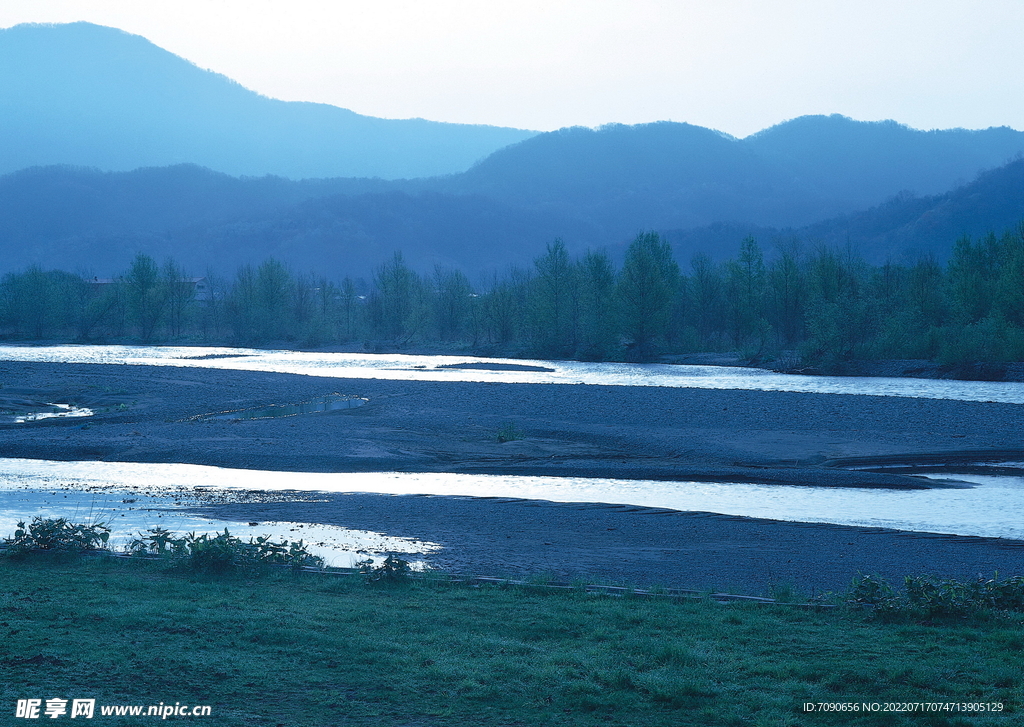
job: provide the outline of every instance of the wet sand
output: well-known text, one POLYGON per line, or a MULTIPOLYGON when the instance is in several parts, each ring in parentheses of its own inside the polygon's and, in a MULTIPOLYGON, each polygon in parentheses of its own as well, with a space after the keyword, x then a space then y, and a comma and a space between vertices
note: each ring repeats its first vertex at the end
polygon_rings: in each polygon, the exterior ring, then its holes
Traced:
MULTIPOLYGON (((98 411, 91 420, 57 420, 0 427, 0 456, 48 459, 194 463, 238 468, 328 472, 415 471, 753 482, 864 487, 922 487, 920 480, 899 475, 850 471, 825 465, 838 458, 902 457, 984 451, 1022 454, 1024 407, 1006 404, 799 393, 573 385, 422 382, 352 380, 251 372, 116 365, 1 363, 0 401, 75 403, 98 411), (229 421, 204 418, 203 414, 301 401, 333 393, 369 398, 359 409, 280 419, 229 421), (510 421, 524 439, 500 443, 497 434, 510 421)), ((443 542, 443 566, 497 575, 537 571, 684 587, 732 587, 746 592, 785 583, 807 589, 843 588, 856 569, 893 575, 924 572, 962 576, 1021 570, 1020 549, 971 539, 942 540, 845 528, 683 514, 625 513, 616 508, 445 498, 372 497, 354 510, 348 495, 331 498, 331 504, 275 504, 276 515, 253 513, 244 518, 326 522, 443 542)))

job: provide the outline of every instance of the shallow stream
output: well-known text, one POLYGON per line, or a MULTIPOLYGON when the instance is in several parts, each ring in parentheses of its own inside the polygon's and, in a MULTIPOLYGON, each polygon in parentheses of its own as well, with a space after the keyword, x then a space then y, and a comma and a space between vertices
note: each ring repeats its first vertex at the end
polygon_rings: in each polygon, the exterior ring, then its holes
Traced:
POLYGON ((0 360, 78 363, 99 363, 212 368, 304 374, 330 377, 428 381, 456 381, 681 387, 686 388, 781 391, 925 398, 1024 404, 1024 384, 1015 382, 988 382, 898 378, 811 376, 776 373, 760 369, 736 367, 656 364, 594 363, 581 362, 497 359, 456 356, 434 356, 382 354, 319 353, 233 348, 62 345, 58 346, 0 346, 0 360))
MULTIPOLYGON (((141 529, 158 526, 180 532, 212 532, 226 527, 240 533, 312 540, 335 564, 346 565, 363 553, 429 553, 433 544, 389 538, 381 534, 281 523, 252 525, 197 518, 183 511, 188 505, 226 498, 231 501, 261 496, 315 498, 315 492, 356 492, 526 498, 565 502, 601 502, 786 520, 830 523, 965 535, 1024 539, 1024 477, 957 474, 956 479, 973 483, 971 488, 908 491, 766 485, 510 476, 388 473, 334 474, 249 471, 180 464, 149 464, 2 459, 0 469, 0 537, 13 532, 14 522, 37 514, 112 521, 116 536, 128 539, 141 529)), ((784 391, 1024 403, 1024 384, 1016 383, 782 375, 762 370, 732 367, 619 364, 485 359, 470 357, 314 353, 221 348, 116 346, 0 346, 1 360, 199 367, 291 373, 348 378, 677 387, 784 391)), ((363 401, 353 399, 337 406, 357 406, 363 401)))
MULTIPOLYGON (((259 496, 308 498, 318 493, 366 492, 370 493, 522 498, 564 502, 600 502, 795 521, 819 522, 954 534, 1024 539, 1024 477, 959 475, 955 478, 976 484, 971 488, 898 490, 720 483, 419 473, 306 473, 241 470, 196 465, 93 462, 61 462, 21 459, 0 459, 0 491, 21 492, 20 499, 4 501, 6 518, 27 516, 42 506, 72 508, 78 513, 105 512, 129 522, 154 522, 172 517, 172 513, 131 513, 142 507, 179 509, 184 504, 242 500, 259 496), (70 494, 82 492, 82 498, 68 497, 66 507, 52 493, 70 494), (128 510, 120 500, 140 497, 147 497, 128 510), (99 501, 98 493, 114 493, 99 501)), ((168 529, 191 530, 197 525, 165 525, 168 529)))

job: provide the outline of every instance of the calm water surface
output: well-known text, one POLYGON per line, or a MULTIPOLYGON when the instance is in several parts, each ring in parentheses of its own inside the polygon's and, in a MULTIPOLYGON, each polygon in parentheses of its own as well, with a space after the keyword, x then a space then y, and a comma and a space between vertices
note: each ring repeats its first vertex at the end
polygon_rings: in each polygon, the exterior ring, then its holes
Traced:
POLYGON ((654 364, 590 363, 583 362, 495 359, 455 356, 432 356, 375 354, 319 353, 230 348, 127 346, 64 346, 0 346, 0 360, 176 366, 292 373, 334 377, 434 381, 579 384, 754 390, 890 396, 1012 403, 1024 403, 1024 384, 1013 382, 981 382, 899 378, 827 377, 782 374, 756 369, 733 367, 654 364), (461 364, 535 367, 549 370, 499 370, 452 368, 461 364))
POLYGON ((868 526, 941 533, 1024 539, 1024 524, 1018 515, 1024 511, 1024 478, 964 475, 957 478, 975 483, 973 488, 908 491, 763 485, 572 478, 400 473, 301 473, 236 470, 196 465, 89 462, 59 462, 19 459, 0 459, 0 491, 52 493, 69 486, 85 493, 73 503, 82 512, 92 501, 94 491, 139 492, 151 497, 167 496, 180 502, 182 487, 240 491, 365 492, 399 495, 410 494, 528 498, 562 502, 615 503, 786 520, 868 526))

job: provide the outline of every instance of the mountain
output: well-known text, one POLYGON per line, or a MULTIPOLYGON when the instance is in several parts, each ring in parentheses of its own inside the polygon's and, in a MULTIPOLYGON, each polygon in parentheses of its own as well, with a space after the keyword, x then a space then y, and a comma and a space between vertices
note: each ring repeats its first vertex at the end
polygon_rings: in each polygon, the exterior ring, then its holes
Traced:
POLYGON ((241 179, 190 164, 119 172, 63 166, 27 169, 0 177, 0 272, 18 270, 32 264, 105 276, 124 270, 136 254, 142 251, 160 260, 171 256, 193 273, 213 271, 232 276, 239 265, 277 258, 301 272, 315 271, 329 276, 366 275, 398 249, 419 270, 430 271, 437 263, 476 273, 513 263, 525 265, 557 234, 570 234, 576 240, 602 239, 601 229, 565 213, 529 210, 481 196, 445 194, 381 180, 339 179, 295 181, 272 177, 241 179))
POLYGON ((872 209, 811 225, 796 232, 800 237, 832 244, 850 244, 870 260, 882 262, 890 258, 900 261, 930 255, 944 262, 957 239, 966 236, 978 238, 992 232, 998 233, 1017 228, 1024 220, 1024 160, 1018 159, 1004 166, 981 174, 974 181, 943 194, 926 197, 899 195, 872 209))
MULTIPOLYGON (((596 219, 564 207, 534 205, 477 194, 456 194, 424 188, 423 183, 341 179, 293 181, 273 177, 241 179, 189 165, 115 173, 72 167, 35 168, 0 177, 0 248, 5 272, 35 264, 105 276, 124 270, 138 251, 161 260, 171 256, 195 274, 211 270, 231 276, 239 265, 276 257, 301 272, 314 271, 332 277, 365 276, 398 249, 413 267, 428 273, 436 264, 459 268, 475 276, 513 264, 528 267, 550 241, 563 236, 573 253, 602 246, 619 259, 632 236, 613 234, 596 219)), ((775 240, 801 240, 807 250, 818 244, 854 248, 871 263, 906 262, 927 254, 944 262, 960 235, 979 236, 1012 228, 1024 219, 1024 159, 981 174, 974 181, 939 195, 917 196, 905 192, 869 209, 802 226, 780 227, 724 222, 682 229, 658 228, 671 243, 677 260, 685 267, 697 251, 721 260, 736 255, 741 239, 753 234, 770 253, 775 240)))
POLYGON ((495 152, 463 174, 447 178, 440 186, 454 193, 474 193, 527 205, 574 210, 621 236, 639 228, 682 229, 719 223, 782 227, 803 225, 872 206, 904 190, 924 195, 943 192, 1024 153, 1024 133, 1010 129, 920 131, 892 122, 862 122, 835 115, 800 117, 742 139, 683 123, 660 122, 635 126, 611 125, 599 129, 571 128, 538 135, 495 152))
POLYGON ((866 210, 839 216, 804 226, 783 228, 753 225, 718 223, 701 227, 663 231, 664 236, 670 241, 677 259, 685 265, 696 252, 711 253, 713 257, 720 260, 735 256, 742 238, 752 235, 770 250, 774 242, 800 241, 805 250, 820 245, 842 249, 851 248, 871 264, 911 263, 923 257, 932 257, 942 264, 948 260, 955 241, 963 237, 980 238, 990 233, 1000 234, 1024 225, 1024 160, 1018 159, 1003 166, 979 174, 976 179, 942 194, 922 196, 904 192, 866 210))
POLYGON ((0 31, 0 174, 32 166, 77 165, 113 171, 191 163, 236 176, 276 175, 295 179, 315 177, 377 177, 389 179, 458 173, 497 149, 530 137, 534 132, 500 127, 438 123, 421 119, 393 120, 369 117, 326 104, 286 102, 262 96, 221 75, 201 69, 137 36, 112 28, 82 22, 62 25, 20 25, 0 31))
POLYGON ((124 269, 137 252, 176 259, 195 273, 210 268, 230 276, 240 264, 276 257, 301 271, 316 270, 327 275, 366 275, 398 249, 421 272, 441 263, 473 274, 531 262, 554 238, 563 238, 572 253, 603 246, 616 258, 640 229, 665 231, 684 264, 695 251, 729 257, 748 233, 767 243, 778 234, 862 247, 872 261, 927 252, 943 258, 962 229, 1000 228, 1023 216, 1010 167, 977 177, 1024 153, 1024 133, 1009 129, 918 131, 893 122, 863 122, 836 115, 800 117, 740 140, 707 128, 672 122, 567 129, 539 134, 511 129, 375 119, 325 105, 284 102, 265 98, 122 31, 83 23, 54 26, 21 25, 0 32, 0 173, 0 236, 0 272, 35 264, 109 275, 124 269), (962 192, 949 190, 975 178, 962 192))
POLYGON ((850 209, 863 209, 899 192, 908 191, 920 195, 938 194, 971 181, 979 172, 1003 165, 1024 152, 1024 133, 1003 126, 979 130, 956 129, 920 131, 892 121, 862 122, 835 114, 830 116, 803 116, 766 129, 743 140, 759 157, 798 187, 850 209))

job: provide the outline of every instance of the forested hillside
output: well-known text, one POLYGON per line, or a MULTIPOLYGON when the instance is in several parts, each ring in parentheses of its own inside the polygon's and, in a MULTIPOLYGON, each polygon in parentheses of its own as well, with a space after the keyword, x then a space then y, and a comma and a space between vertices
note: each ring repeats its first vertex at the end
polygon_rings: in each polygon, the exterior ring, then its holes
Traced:
POLYGON ((189 165, 115 173, 64 167, 30 169, 0 178, 0 270, 16 270, 32 264, 109 276, 128 265, 139 251, 159 259, 174 257, 191 271, 233 274, 239 266, 275 257, 296 269, 334 276, 350 273, 365 276, 397 250, 407 250, 409 263, 422 272, 441 264, 463 268, 473 275, 512 263, 525 264, 550 240, 565 230, 577 240, 606 240, 601 229, 556 210, 529 210, 477 195, 455 195, 412 189, 378 180, 337 179, 292 181, 272 177, 240 179, 189 165))
MULTIPOLYGON (((511 265, 527 265, 552 239, 562 238, 570 252, 581 255, 587 248, 604 248, 618 264, 637 229, 661 230, 680 261, 700 252, 720 261, 735 254, 744 236, 756 235, 771 256, 781 239, 852 247, 869 262, 912 261, 923 255, 946 261, 957 237, 1008 228, 1024 217, 1024 162, 1018 161, 984 173, 963 187, 938 195, 897 194, 876 207, 804 226, 774 227, 744 221, 722 221, 686 228, 679 225, 728 217, 761 205, 778 216, 821 201, 792 182, 773 187, 729 188, 708 149, 737 149, 735 142, 698 127, 654 126, 597 133, 585 129, 565 134, 584 138, 548 155, 529 152, 516 164, 512 148, 487 161, 507 170, 504 176, 481 165, 465 175, 439 179, 396 181, 345 178, 293 181, 275 177, 237 178, 188 165, 112 173, 69 167, 35 168, 0 177, 0 265, 6 272, 34 264, 108 276, 128 265, 139 251, 159 259, 173 257, 190 270, 232 275, 238 266, 276 257, 297 270, 365 276, 398 249, 420 274, 439 264, 461 269, 473 279, 511 265), (661 134, 693 143, 684 165, 651 140, 661 134), (629 140, 618 157, 587 151, 603 138, 615 149, 618 134, 629 140)), ((520 145, 560 143, 561 135, 554 133, 520 145)), ((753 163, 750 153, 731 156, 735 165, 753 163)))
POLYGON ((781 228, 721 223, 685 230, 667 230, 664 234, 681 260, 699 252, 722 251, 722 258, 734 253, 738 241, 749 235, 762 239, 782 242, 796 240, 843 249, 852 249, 870 262, 883 263, 889 260, 910 263, 922 258, 934 258, 944 263, 953 252, 954 242, 964 236, 982 237, 993 230, 1010 229, 1024 219, 1024 160, 1018 159, 1004 166, 984 172, 971 182, 943 194, 923 196, 906 193, 899 194, 870 209, 821 221, 799 228, 781 228))
POLYGON ((469 170, 446 181, 441 188, 541 206, 572 209, 623 235, 634 231, 637 224, 660 229, 690 228, 717 223, 748 224, 777 227, 799 227, 819 220, 873 206, 901 192, 932 196, 972 180, 981 171, 1003 165, 1024 151, 1024 133, 1009 129, 918 131, 893 122, 861 122, 835 115, 800 117, 741 140, 690 124, 663 122, 633 126, 611 125, 599 129, 571 128, 540 135, 498 151, 469 170))

